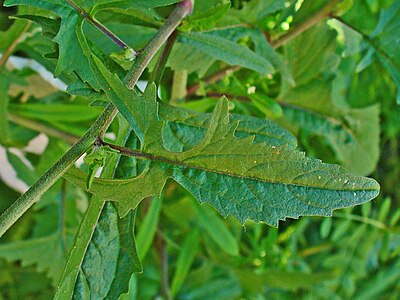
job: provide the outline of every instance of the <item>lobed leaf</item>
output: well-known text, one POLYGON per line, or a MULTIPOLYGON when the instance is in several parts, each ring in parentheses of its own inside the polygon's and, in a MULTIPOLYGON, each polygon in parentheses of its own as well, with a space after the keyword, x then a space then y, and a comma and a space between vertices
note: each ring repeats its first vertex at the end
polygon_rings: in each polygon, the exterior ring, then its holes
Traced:
MULTIPOLYGON (((104 83, 104 89, 111 102, 122 102, 127 110, 125 114, 131 115, 128 121, 134 120, 131 126, 141 133, 143 143, 141 151, 133 151, 131 155, 149 159, 149 166, 139 176, 126 180, 115 180, 99 179, 94 181, 90 192, 104 196, 111 200, 118 202, 119 211, 122 216, 135 207, 145 197, 159 194, 168 178, 172 178, 194 195, 201 202, 208 202, 218 209, 223 216, 232 215, 242 222, 249 218, 256 221, 262 221, 274 226, 278 226, 278 221, 288 217, 297 218, 304 215, 317 215, 330 216, 334 209, 346 207, 366 202, 376 197, 379 192, 379 185, 374 179, 351 175, 337 165, 325 164, 318 160, 305 157, 304 153, 291 150, 285 145, 276 147, 264 143, 254 144, 254 137, 239 139, 234 135, 238 124, 230 122, 227 100, 221 99, 215 108, 207 130, 201 142, 191 149, 181 152, 171 152, 162 147, 162 132, 163 122, 158 118, 155 86, 150 84, 141 98, 136 93, 128 90, 117 77, 112 75, 97 59, 99 81, 104 83)), ((82 178, 86 175, 75 169, 65 177, 82 187, 82 178)))

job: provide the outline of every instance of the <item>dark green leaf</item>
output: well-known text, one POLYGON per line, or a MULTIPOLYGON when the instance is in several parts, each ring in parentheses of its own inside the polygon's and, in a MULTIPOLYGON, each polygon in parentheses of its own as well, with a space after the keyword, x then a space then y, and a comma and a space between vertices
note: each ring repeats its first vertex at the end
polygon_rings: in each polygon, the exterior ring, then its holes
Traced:
MULTIPOLYGON (((207 131, 202 140, 198 145, 186 151, 178 153, 169 152, 162 147, 162 124, 157 115, 158 105, 155 99, 155 86, 150 84, 141 98, 133 92, 128 90, 117 77, 110 74, 99 61, 95 60, 103 77, 98 79, 102 82, 106 81, 104 89, 111 101, 124 103, 130 120, 135 120, 131 124, 141 135, 144 142, 141 151, 134 155, 150 158, 149 168, 137 177, 126 180, 116 181, 103 179, 95 180, 91 192, 119 202, 120 213, 124 215, 131 209, 135 208, 144 197, 159 194, 168 177, 171 177, 189 191, 201 202, 209 202, 225 216, 232 215, 242 222, 248 218, 277 226, 279 221, 289 217, 297 218, 302 215, 331 215, 333 209, 364 203, 375 197, 379 191, 379 185, 374 180, 349 174, 338 166, 326 164, 314 159, 304 157, 304 153, 289 150, 285 145, 277 147, 264 144, 253 144, 254 137, 239 139, 234 136, 237 124, 229 122, 228 105, 226 100, 219 101, 215 109, 207 131), (131 97, 137 97, 134 102, 131 97)), ((77 184, 81 184, 82 174, 76 170, 65 177, 77 184)))

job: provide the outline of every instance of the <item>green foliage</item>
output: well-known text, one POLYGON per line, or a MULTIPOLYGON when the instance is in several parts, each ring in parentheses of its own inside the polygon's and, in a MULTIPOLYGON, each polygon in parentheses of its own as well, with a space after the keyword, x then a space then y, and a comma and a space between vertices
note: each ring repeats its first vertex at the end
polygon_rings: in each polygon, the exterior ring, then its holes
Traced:
POLYGON ((6 0, 0 10, 0 209, 0 231, 11 223, 7 218, 24 199, 17 197, 32 185, 40 201, 20 218, 0 240, 0 299, 118 299, 395 299, 399 297, 400 232, 399 155, 400 115, 395 99, 399 102, 399 0, 354 1, 213 0, 201 1, 158 0, 154 1, 6 0), (113 122, 108 128, 99 122, 108 118, 113 122), (38 186, 38 182, 54 182, 52 187, 38 186), (138 84, 129 81, 132 75, 141 79, 138 84), (112 120, 112 104, 119 112, 112 120), (59 166, 69 159, 71 168, 59 166))

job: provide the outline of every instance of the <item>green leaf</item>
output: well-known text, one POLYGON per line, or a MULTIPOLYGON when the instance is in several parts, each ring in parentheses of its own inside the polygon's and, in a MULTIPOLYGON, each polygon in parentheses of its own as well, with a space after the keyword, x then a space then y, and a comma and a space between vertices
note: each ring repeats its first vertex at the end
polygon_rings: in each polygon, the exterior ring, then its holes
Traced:
POLYGON ((161 209, 162 199, 154 197, 151 201, 150 205, 143 221, 138 231, 136 239, 138 254, 141 262, 143 261, 147 254, 152 244, 155 235, 157 231, 157 227, 159 219, 161 209))
POLYGON ((271 289, 275 288, 294 291, 301 289, 312 288, 316 285, 324 281, 338 277, 334 272, 329 273, 327 272, 321 273, 323 272, 317 273, 292 272, 277 270, 269 270, 263 274, 257 274, 250 270, 235 270, 235 273, 244 289, 245 289, 251 292, 262 292, 266 286, 271 289))
POLYGON ((400 22, 398 16, 400 12, 400 2, 394 1, 392 5, 386 10, 382 10, 379 21, 374 31, 370 36, 369 42, 370 50, 368 55, 372 58, 372 54, 375 54, 380 62, 391 76, 397 87, 398 91, 396 100, 399 105, 400 103, 400 49, 399 45, 400 41, 400 22))
POLYGON ((0 39, 2 42, 0 45, 0 50, 3 54, 15 41, 22 39, 26 31, 27 26, 29 26, 28 22, 24 20, 17 20, 4 32, 5 31, 0 31, 0 39))
POLYGON ((64 71, 68 73, 76 72, 84 81, 89 83, 93 88, 98 89, 99 85, 93 75, 91 70, 90 51, 88 44, 83 34, 82 26, 83 24, 83 19, 79 13, 66 1, 56 0, 51 0, 47 1, 41 0, 37 1, 19 0, 9 0, 4 3, 5 6, 20 5, 28 5, 44 9, 52 12, 61 17, 61 21, 60 28, 54 40, 59 46, 59 57, 54 74, 57 77, 64 71))
POLYGON ((73 250, 70 255, 56 294, 56 299, 70 299, 73 297, 87 299, 83 296, 90 291, 90 297, 115 299, 122 293, 127 291, 129 279, 132 272, 140 272, 141 268, 140 263, 136 254, 136 248, 133 233, 134 214, 132 213, 121 219, 118 216, 115 209, 111 203, 93 198, 83 220, 75 241, 73 250))
POLYGON ((60 21, 55 19, 50 18, 36 15, 18 15, 14 17, 20 19, 25 19, 30 20, 38 24, 42 29, 42 34, 43 36, 48 38, 53 39, 55 38, 60 28, 60 21))
POLYGON ((284 81, 279 99, 287 103, 282 105, 285 118, 281 123, 295 131, 301 128, 320 136, 326 140, 336 155, 337 161, 348 170, 357 174, 364 175, 370 174, 375 168, 379 157, 379 106, 372 106, 361 109, 354 109, 349 107, 345 99, 340 103, 339 95, 342 91, 334 92, 334 82, 332 77, 338 73, 338 57, 333 51, 336 46, 336 34, 324 26, 316 26, 285 45, 285 56, 291 67, 296 86, 290 86, 284 81))
MULTIPOLYGON (((78 232, 75 238, 74 244, 57 289, 56 299, 69 299, 73 298, 84 299, 96 298, 107 299, 117 299, 123 293, 127 292, 131 275, 142 270, 140 262, 137 254, 134 233, 135 211, 130 212, 122 218, 118 216, 117 211, 113 204, 107 201, 107 197, 93 197, 85 214, 78 232)), ((119 167, 130 163, 130 160, 119 163, 116 169, 117 157, 109 157, 106 165, 103 170, 102 176, 110 176, 115 172, 115 176, 125 176, 119 167)), ((117 143, 124 144, 125 136, 130 132, 126 122, 120 122, 117 143)))
MULTIPOLYGON (((161 103, 159 105, 159 115, 161 120, 165 121, 163 129, 163 137, 164 147, 170 151, 179 152, 189 149, 197 145, 204 135, 211 122, 212 114, 208 114, 204 113, 200 114, 181 108, 174 107, 161 103)), ((273 146, 278 146, 287 144, 290 149, 295 149, 297 145, 296 138, 288 131, 282 128, 275 123, 268 120, 264 120, 250 116, 230 114, 230 122, 239 124, 235 132, 235 137, 242 138, 251 136, 255 136, 255 142, 259 143, 264 142, 273 146)))
POLYGON ((11 83, 10 79, 7 75, 5 69, 1 68, 0 69, 0 144, 6 144, 9 138, 9 133, 8 114, 9 98, 8 93, 9 87, 11 83))
POLYGON ((18 241, 0 245, 0 257, 6 258, 9 261, 21 261, 23 266, 36 265, 39 272, 46 271, 54 284, 58 281, 62 273, 62 267, 66 259, 67 254, 65 253, 62 235, 57 233, 44 237, 23 241, 18 241))
POLYGON ((229 16, 237 18, 241 22, 250 23, 255 23, 260 21, 269 15, 285 8, 285 1, 281 0, 254 0, 243 3, 243 7, 239 10, 231 10, 229 16))
POLYGON ((193 46, 215 58, 223 61, 230 65, 238 65, 258 72, 264 75, 267 74, 271 74, 274 72, 274 68, 268 60, 252 51, 247 47, 233 42, 222 37, 213 35, 209 33, 196 33, 182 33, 179 37, 179 41, 193 46))
POLYGON ((263 113, 269 118, 271 119, 275 119, 281 117, 283 113, 281 107, 275 100, 271 98, 266 95, 252 94, 248 96, 255 107, 263 113))
POLYGON ((195 47, 188 44, 179 43, 175 43, 171 52, 168 60, 166 66, 171 68, 176 71, 186 70, 190 74, 194 72, 198 72, 200 77, 204 76, 204 75, 210 67, 215 61, 214 57, 200 50, 195 47))
POLYGON ((189 31, 193 30, 198 31, 203 31, 212 29, 216 24, 219 21, 227 14, 230 9, 231 5, 230 1, 225 0, 222 2, 220 2, 216 5, 210 8, 203 11, 197 12, 189 16, 183 20, 182 24, 179 28, 184 31, 189 31))
POLYGON ((200 225, 211 239, 217 244, 220 249, 232 256, 239 256, 239 247, 237 239, 235 237, 227 227, 227 226, 213 211, 209 211, 206 207, 203 207, 196 205, 197 211, 198 221, 200 225))
POLYGON ((179 255, 177 259, 177 263, 175 272, 172 280, 171 287, 171 293, 174 297, 178 293, 184 282, 187 276, 195 258, 196 253, 198 252, 198 248, 200 239, 200 230, 195 230, 190 232, 187 236, 184 241, 179 255))
MULTIPOLYGON (((337 165, 325 164, 318 160, 304 157, 304 153, 291 150, 286 146, 274 146, 253 143, 254 137, 239 139, 234 136, 238 123, 230 123, 227 99, 218 102, 206 133, 198 145, 184 152, 170 152, 162 147, 162 130, 163 122, 158 119, 155 85, 150 84, 141 98, 137 99, 136 93, 130 91, 97 60, 98 65, 103 78, 98 78, 100 82, 106 81, 104 89, 110 100, 114 102, 121 101, 130 110, 126 112, 136 121, 130 126, 139 127, 143 139, 142 150, 133 152, 134 156, 150 159, 148 168, 135 178, 124 180, 96 179, 90 192, 118 202, 121 215, 125 215, 130 209, 134 209, 143 198, 154 195, 159 195, 167 179, 171 177, 189 191, 201 202, 208 202, 220 211, 223 216, 232 215, 242 222, 248 219, 265 222, 276 227, 279 221, 288 217, 297 218, 303 215, 315 215, 330 216, 334 209, 360 204, 375 198, 379 192, 379 184, 372 179, 351 175, 337 165)), ((74 169, 65 177, 84 188, 82 181, 83 173, 74 169)))

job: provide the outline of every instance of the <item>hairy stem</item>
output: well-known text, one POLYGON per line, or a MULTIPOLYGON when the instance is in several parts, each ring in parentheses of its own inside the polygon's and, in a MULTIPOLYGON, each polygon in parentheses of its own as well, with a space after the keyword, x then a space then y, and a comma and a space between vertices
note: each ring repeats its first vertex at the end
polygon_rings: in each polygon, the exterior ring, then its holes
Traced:
MULTIPOLYGON (((106 131, 118 112, 114 105, 110 103, 104 110, 82 138, 81 137, 73 147, 59 160, 22 195, 0 216, 0 237, 36 202, 40 199, 43 194, 71 167, 77 159, 91 147, 94 141, 106 131)), ((169 36, 179 24, 184 17, 191 13, 192 9, 192 0, 184 0, 178 4, 165 23, 159 30, 155 36, 148 44, 135 62, 124 81, 130 89, 133 89, 137 81, 152 58, 169 36)))
POLYGON ((102 129, 109 126, 115 116, 115 109, 113 105, 108 105, 106 108, 83 137, 59 160, 37 181, 6 210, 0 217, 0 238, 31 206, 38 201, 41 197, 74 163, 93 143, 102 129))
POLYGON ((133 89, 136 83, 143 72, 145 68, 156 53, 168 38, 178 26, 183 18, 190 14, 192 11, 192 0, 184 0, 179 3, 169 17, 166 22, 158 31, 155 35, 148 43, 138 57, 137 56, 136 62, 129 71, 125 79, 125 83, 129 89, 133 89))

